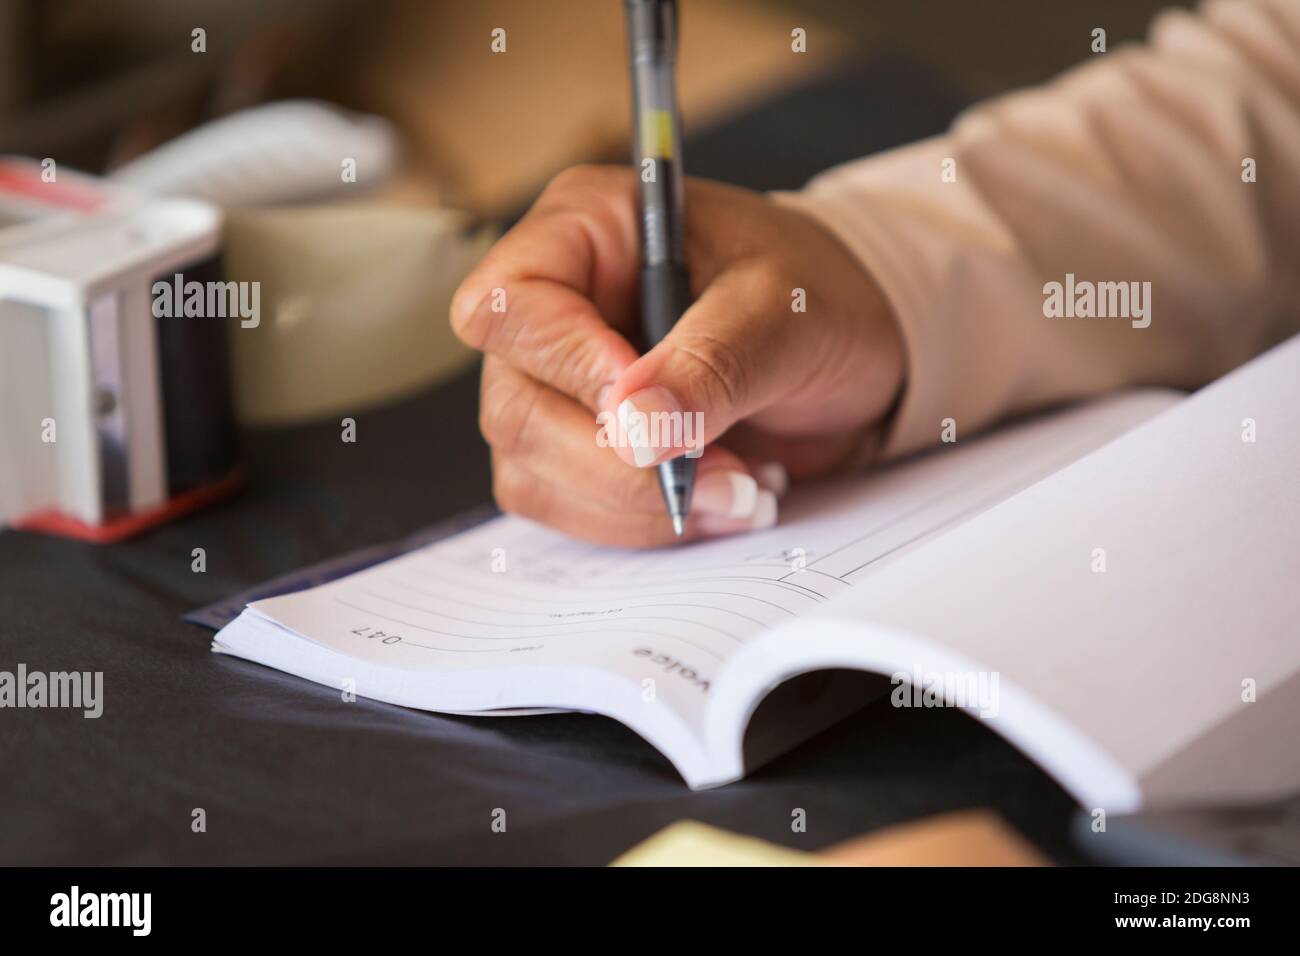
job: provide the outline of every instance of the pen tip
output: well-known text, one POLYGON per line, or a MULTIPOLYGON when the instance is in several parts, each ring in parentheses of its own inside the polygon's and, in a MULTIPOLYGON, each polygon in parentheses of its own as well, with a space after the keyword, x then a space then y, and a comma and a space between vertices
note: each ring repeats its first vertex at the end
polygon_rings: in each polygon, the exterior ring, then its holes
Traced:
POLYGON ((680 537, 684 535, 685 525, 685 518, 681 515, 672 515, 671 519, 676 536, 680 537))

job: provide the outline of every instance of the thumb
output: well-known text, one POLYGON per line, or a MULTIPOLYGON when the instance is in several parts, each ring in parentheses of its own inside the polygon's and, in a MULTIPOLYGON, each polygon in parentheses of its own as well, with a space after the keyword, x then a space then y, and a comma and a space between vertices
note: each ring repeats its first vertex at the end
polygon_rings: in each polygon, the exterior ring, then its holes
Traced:
POLYGON ((809 376, 809 327, 796 321, 788 306, 790 289, 781 288, 770 267, 756 260, 733 267, 717 277, 659 344, 631 365, 611 387, 602 404, 606 419, 617 426, 617 440, 611 442, 617 453, 630 464, 645 468, 684 454, 695 455, 735 423, 778 401, 809 376))

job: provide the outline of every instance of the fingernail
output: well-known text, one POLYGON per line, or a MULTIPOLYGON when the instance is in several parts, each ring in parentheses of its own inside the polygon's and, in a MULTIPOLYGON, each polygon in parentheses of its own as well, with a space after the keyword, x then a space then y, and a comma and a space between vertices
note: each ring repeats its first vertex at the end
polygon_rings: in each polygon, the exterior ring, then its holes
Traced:
POLYGON ((778 510, 775 493, 765 489, 758 489, 755 494, 755 501, 751 513, 744 517, 736 517, 726 514, 719 514, 708 511, 700 511, 694 518, 698 530, 705 535, 720 535, 762 530, 774 526, 777 520, 778 510))
POLYGON ((777 461, 754 466, 754 474, 759 486, 772 492, 778 498, 782 497, 789 488, 789 477, 786 468, 777 461))
MULTIPOLYGON (((626 444, 637 467, 646 467, 654 463, 665 451, 673 448, 675 442, 681 442, 683 417, 680 402, 663 386, 652 386, 636 392, 624 399, 617 409, 618 420, 626 444)), ((677 449, 678 455, 684 449, 677 449)))
POLYGON ((692 509, 699 513, 708 513, 735 518, 751 518, 758 504, 759 487, 754 478, 742 472, 733 470, 717 470, 702 475, 696 480, 692 501, 692 509))

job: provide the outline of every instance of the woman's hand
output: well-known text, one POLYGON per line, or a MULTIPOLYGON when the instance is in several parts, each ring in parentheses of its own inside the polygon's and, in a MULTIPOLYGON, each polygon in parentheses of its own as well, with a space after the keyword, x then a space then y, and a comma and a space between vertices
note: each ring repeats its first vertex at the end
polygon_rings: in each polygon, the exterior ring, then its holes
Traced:
POLYGON ((903 344, 881 294, 867 273, 831 233, 807 216, 749 191, 688 179, 686 246, 696 301, 662 342, 642 356, 633 344, 638 337, 639 230, 635 173, 623 167, 578 167, 556 176, 526 216, 500 240, 462 284, 451 304, 451 322, 460 339, 485 353, 479 419, 493 456, 495 497, 502 508, 595 542, 628 546, 659 546, 675 541, 653 465, 683 453, 682 437, 704 442, 686 537, 696 538, 766 527, 776 520, 776 500, 787 480, 826 474, 855 461, 893 405, 903 383, 903 344))

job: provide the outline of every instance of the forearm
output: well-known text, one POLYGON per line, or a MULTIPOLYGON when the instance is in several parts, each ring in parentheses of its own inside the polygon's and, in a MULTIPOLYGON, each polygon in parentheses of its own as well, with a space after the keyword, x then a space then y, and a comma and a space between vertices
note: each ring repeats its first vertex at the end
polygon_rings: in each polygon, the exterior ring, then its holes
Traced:
POLYGON ((1230 0, 1207 5, 1196 15, 1169 12, 1155 21, 1148 45, 1100 55, 1046 86, 986 102, 962 116, 949 134, 830 171, 801 193, 780 197, 818 217, 844 240, 884 292, 907 344, 907 381, 885 444, 885 455, 899 455, 935 442, 947 417, 966 435, 1011 414, 1128 385, 1153 384, 1190 388, 1209 380, 1300 328, 1300 0, 1230 0), (1125 283, 1092 302, 1088 318, 1087 284, 1125 283), (1255 182, 1242 175, 1252 159, 1255 182), (1071 275, 1078 301, 1067 297, 1071 275))

